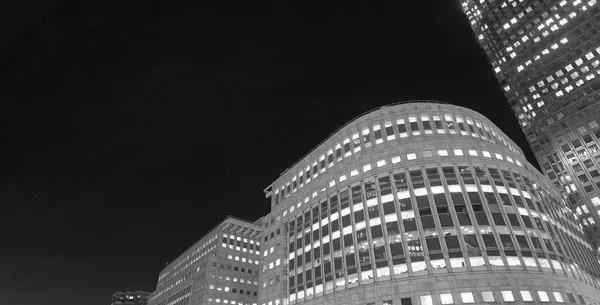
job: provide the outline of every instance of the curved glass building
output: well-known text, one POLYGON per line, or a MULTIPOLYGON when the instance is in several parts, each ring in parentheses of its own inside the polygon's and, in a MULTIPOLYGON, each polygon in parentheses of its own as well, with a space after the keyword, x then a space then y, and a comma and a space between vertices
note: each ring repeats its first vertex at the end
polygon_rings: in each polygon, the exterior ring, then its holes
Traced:
POLYGON ((263 218, 261 261, 259 279, 259 305, 297 304, 461 304, 494 302, 498 304, 546 303, 597 304, 600 297, 599 265, 594 256, 594 250, 552 182, 526 161, 521 150, 487 118, 472 110, 434 101, 420 101, 388 105, 359 116, 339 129, 299 161, 284 172, 265 191, 271 202, 271 213, 263 218))

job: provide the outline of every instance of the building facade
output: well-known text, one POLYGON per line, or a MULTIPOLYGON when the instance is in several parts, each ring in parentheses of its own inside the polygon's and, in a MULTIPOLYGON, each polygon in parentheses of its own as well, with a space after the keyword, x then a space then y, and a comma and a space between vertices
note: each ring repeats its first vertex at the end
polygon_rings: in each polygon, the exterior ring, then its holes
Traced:
POLYGON ((510 0, 459 0, 461 5, 478 40, 490 62, 512 110, 517 118, 544 173, 569 198, 568 203, 580 218, 584 229, 596 246, 600 246, 600 217, 599 213, 600 203, 600 129, 598 125, 600 120, 600 7, 596 0, 538 0, 534 1, 510 0))
POLYGON ((129 291, 125 292, 117 292, 113 294, 111 305, 147 305, 148 299, 150 293, 146 292, 138 291, 129 291))
POLYGON ((229 216, 217 226, 164 268, 159 274, 156 289, 149 297, 148 305, 177 305, 212 304, 257 305, 258 293, 258 274, 260 246, 261 219, 251 222, 229 216))
POLYGON ((551 181, 526 161, 521 150, 487 118, 471 110, 438 102, 424 101, 385 106, 367 113, 344 125, 281 175, 264 191, 271 202, 271 212, 263 218, 258 301, 259 305, 318 304, 426 305, 484 303, 488 302, 518 304, 545 303, 600 304, 600 266, 594 256, 594 249, 551 181))

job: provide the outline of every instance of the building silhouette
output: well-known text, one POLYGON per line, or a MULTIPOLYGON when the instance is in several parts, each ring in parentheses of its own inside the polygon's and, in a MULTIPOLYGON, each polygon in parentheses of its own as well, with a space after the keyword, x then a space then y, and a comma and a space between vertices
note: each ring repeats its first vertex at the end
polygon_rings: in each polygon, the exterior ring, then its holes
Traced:
POLYGON ((343 126, 279 176, 264 192, 271 202, 271 212, 263 217, 258 305, 319 304, 370 304, 379 305, 402 304, 451 304, 516 302, 511 304, 542 303, 599 304, 600 296, 599 265, 594 256, 594 249, 551 181, 526 161, 521 150, 487 118, 469 109, 431 101, 423 101, 384 106, 357 117, 343 126))
POLYGON ((148 297, 150 293, 146 292, 138 291, 128 291, 124 292, 117 292, 113 294, 111 305, 146 305, 148 301, 148 297))
POLYGON ((597 125, 600 121, 600 6, 596 0, 554 0, 532 1, 503 0, 492 1, 458 0, 478 41, 485 53, 513 112, 517 118, 543 172, 563 193, 569 205, 581 220, 581 224, 596 246, 600 246, 600 217, 598 209, 600 205, 600 129, 597 125))

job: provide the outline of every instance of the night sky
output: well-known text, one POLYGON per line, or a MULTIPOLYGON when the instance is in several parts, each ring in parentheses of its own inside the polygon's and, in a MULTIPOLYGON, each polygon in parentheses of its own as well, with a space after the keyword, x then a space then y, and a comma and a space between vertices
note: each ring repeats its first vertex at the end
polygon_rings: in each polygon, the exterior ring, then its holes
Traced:
POLYGON ((471 108, 490 118, 524 150, 533 164, 530 150, 457 1, 442 0, 392 1, 162 1, 14 1, 0 10, 0 157, 0 304, 33 305, 108 305, 113 292, 128 290, 154 291, 159 271, 229 214, 254 221, 270 209, 262 191, 286 169, 347 121, 364 112, 392 102, 413 99, 436 99, 471 108))

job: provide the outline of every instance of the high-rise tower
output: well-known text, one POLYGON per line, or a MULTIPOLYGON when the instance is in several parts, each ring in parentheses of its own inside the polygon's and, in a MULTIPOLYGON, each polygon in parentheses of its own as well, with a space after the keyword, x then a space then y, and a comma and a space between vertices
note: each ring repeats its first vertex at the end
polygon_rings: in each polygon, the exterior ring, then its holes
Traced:
POLYGON ((467 17, 476 37, 486 54, 509 103, 543 171, 563 193, 571 207, 581 219, 582 225, 596 246, 600 246, 600 197, 600 142, 600 40, 600 4, 595 0, 538 0, 534 1, 514 0, 460 0, 460 4, 467 17))

